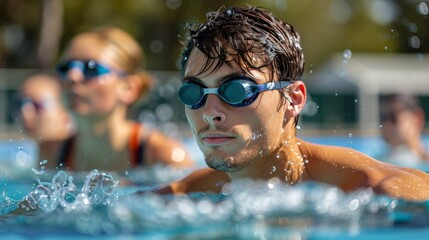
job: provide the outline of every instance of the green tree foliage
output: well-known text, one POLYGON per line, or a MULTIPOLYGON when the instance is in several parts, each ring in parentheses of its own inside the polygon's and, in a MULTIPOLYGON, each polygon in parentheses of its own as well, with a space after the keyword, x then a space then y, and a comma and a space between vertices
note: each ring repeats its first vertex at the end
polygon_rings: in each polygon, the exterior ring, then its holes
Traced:
POLYGON ((274 11, 277 16, 293 24, 301 34, 303 47, 307 58, 307 69, 316 68, 329 58, 332 53, 349 49, 355 52, 429 52, 429 17, 424 7, 429 5, 427 0, 418 1, 382 0, 367 1, 339 0, 302 0, 298 1, 284 0, 262 0, 232 1, 220 0, 212 1, 190 0, 90 0, 2 0, 0 4, 0 68, 19 68, 52 67, 58 59, 62 50, 72 36, 83 30, 104 26, 115 26, 123 28, 137 38, 145 50, 147 58, 146 67, 151 70, 175 70, 177 58, 181 49, 178 37, 185 34, 184 27, 187 22, 203 21, 205 11, 218 9, 222 6, 228 6, 232 4, 261 6, 274 11), (62 29, 53 29, 44 34, 61 33, 60 38, 49 37, 42 38, 41 33, 47 22, 42 20, 48 10, 47 5, 50 1, 61 2, 62 14, 47 14, 51 21, 61 21, 62 29), (41 44, 49 39, 49 45, 44 47, 44 54, 40 54, 41 44))

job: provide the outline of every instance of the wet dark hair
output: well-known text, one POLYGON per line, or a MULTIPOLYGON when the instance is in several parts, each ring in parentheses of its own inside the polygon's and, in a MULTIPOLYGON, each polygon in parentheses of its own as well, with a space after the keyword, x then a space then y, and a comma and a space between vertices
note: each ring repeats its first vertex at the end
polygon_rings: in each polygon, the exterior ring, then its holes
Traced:
POLYGON ((209 12, 206 14, 207 22, 199 25, 195 28, 190 27, 189 32, 189 36, 185 43, 185 47, 179 62, 179 67, 183 77, 190 53, 196 46, 207 58, 200 73, 204 73, 213 67, 212 71, 215 71, 225 64, 242 74, 249 74, 250 70, 260 70, 267 67, 271 73, 271 80, 276 80, 287 79, 298 80, 304 72, 304 56, 300 43, 300 37, 290 24, 285 23, 274 16, 267 10, 255 7, 242 8, 240 7, 232 7, 214 12, 209 12))
POLYGON ((403 110, 407 110, 416 113, 422 111, 422 106, 420 101, 418 97, 416 96, 406 94, 402 94, 394 93, 396 94, 385 95, 380 97, 380 116, 381 121, 389 120, 391 121, 395 119, 397 114, 403 110))
POLYGON ((381 96, 380 100, 382 105, 388 106, 389 105, 390 106, 394 104, 398 104, 400 106, 405 109, 415 111, 413 110, 420 109, 421 107, 421 103, 418 97, 410 95, 404 94, 400 94, 394 93, 396 94, 384 95, 386 96, 381 96))

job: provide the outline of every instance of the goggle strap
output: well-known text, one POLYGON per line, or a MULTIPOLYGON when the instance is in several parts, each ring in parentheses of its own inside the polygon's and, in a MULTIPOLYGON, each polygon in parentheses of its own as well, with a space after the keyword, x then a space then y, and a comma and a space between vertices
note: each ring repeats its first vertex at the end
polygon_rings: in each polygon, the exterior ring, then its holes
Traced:
POLYGON ((258 92, 268 90, 274 90, 281 89, 287 87, 291 84, 295 82, 293 81, 278 81, 274 82, 269 82, 264 84, 258 85, 258 92))

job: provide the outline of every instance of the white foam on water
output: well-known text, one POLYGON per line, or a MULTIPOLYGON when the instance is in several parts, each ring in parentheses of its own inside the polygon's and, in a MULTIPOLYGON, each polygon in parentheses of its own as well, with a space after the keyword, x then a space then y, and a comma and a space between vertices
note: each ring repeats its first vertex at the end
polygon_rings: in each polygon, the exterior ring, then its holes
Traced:
MULTIPOLYGON (((178 196, 163 196, 148 192, 141 194, 119 194, 124 187, 117 186, 119 182, 110 174, 94 170, 86 176, 81 189, 77 189, 72 176, 60 170, 49 182, 39 181, 36 187, 24 198, 28 203, 27 210, 31 212, 37 209, 37 216, 14 218, 10 218, 7 226, 24 226, 42 231, 67 231, 80 234, 99 235, 136 234, 143 235, 148 234, 152 237, 184 236, 197 238, 210 236, 243 239, 253 239, 262 236, 272 239, 281 236, 298 236, 305 238, 316 232, 327 231, 331 233, 356 234, 363 228, 391 227, 393 223, 392 216, 398 205, 398 200, 376 195, 369 188, 347 194, 336 187, 315 183, 301 183, 290 186, 275 178, 265 181, 244 180, 225 185, 221 194, 196 193, 178 196)), ((0 213, 4 216, 19 203, 2 193, 0 213)))

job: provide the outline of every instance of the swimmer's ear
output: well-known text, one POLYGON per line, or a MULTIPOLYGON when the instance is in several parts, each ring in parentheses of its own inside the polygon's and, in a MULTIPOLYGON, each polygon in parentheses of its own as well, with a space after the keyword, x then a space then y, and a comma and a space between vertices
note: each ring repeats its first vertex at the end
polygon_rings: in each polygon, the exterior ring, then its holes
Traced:
POLYGON ((141 81, 138 76, 139 75, 131 74, 123 78, 121 81, 124 81, 119 90, 120 92, 120 98, 125 104, 130 105, 135 102, 136 102, 140 95, 141 90, 142 86, 141 81))
POLYGON ((287 96, 289 97, 288 101, 289 103, 288 107, 286 111, 286 117, 289 118, 294 118, 299 115, 299 114, 302 110, 304 107, 306 101, 307 95, 307 93, 305 85, 302 81, 296 81, 288 87, 287 96))

